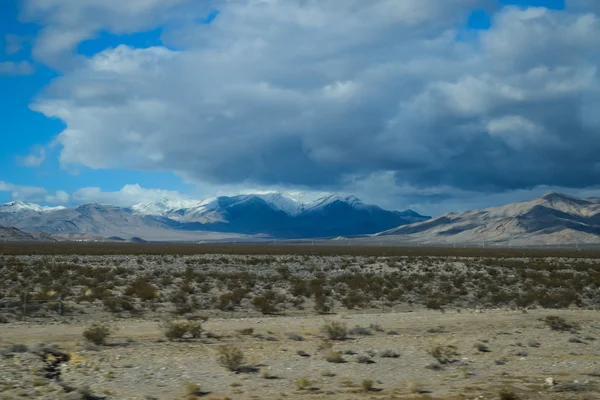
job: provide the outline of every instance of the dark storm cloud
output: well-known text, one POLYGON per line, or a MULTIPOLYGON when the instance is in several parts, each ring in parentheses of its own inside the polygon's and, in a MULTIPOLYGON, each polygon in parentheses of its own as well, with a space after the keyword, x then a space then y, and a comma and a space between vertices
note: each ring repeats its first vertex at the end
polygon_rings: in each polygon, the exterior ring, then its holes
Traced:
MULTIPOLYGON (((283 185, 352 190, 352 182, 368 187, 367 180, 386 175, 382 183, 420 189, 447 187, 449 191, 494 192, 532 188, 541 185, 581 188, 595 184, 600 179, 597 154, 600 149, 600 95, 598 74, 600 39, 598 15, 582 1, 573 1, 567 11, 506 7, 494 15, 491 28, 466 41, 456 39, 471 8, 485 3, 467 0, 286 1, 241 1, 213 2, 221 13, 211 25, 184 24, 165 32, 165 40, 180 51, 163 48, 134 49, 124 46, 107 50, 72 68, 33 106, 41 112, 64 120, 68 128, 57 138, 62 147, 61 162, 99 168, 128 168, 175 171, 192 181, 217 185, 251 184, 261 186, 283 185)), ((52 29, 68 32, 68 25, 52 17, 52 29)), ((151 4, 147 4, 148 21, 156 21, 151 4)))

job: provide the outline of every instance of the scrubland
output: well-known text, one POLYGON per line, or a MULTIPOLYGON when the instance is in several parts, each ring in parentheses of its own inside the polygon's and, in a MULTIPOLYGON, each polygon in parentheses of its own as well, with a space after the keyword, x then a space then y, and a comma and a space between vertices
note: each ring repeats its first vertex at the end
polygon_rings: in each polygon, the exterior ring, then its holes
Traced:
POLYGON ((596 252, 363 248, 271 246, 107 246, 31 247, 20 245, 0 248, 0 398, 58 399, 226 399, 328 398, 333 399, 477 399, 600 399, 600 317, 600 255, 596 252))

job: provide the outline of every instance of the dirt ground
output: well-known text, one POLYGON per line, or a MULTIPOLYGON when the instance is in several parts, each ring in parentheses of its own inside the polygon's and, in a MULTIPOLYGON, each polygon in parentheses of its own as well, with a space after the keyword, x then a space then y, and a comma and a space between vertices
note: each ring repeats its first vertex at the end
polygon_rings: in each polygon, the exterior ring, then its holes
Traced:
POLYGON ((109 399, 286 399, 307 398, 354 399, 600 399, 600 340, 600 313, 592 310, 550 310, 537 309, 525 311, 498 310, 449 312, 429 311, 377 314, 340 314, 329 316, 311 316, 211 319, 203 324, 204 331, 201 338, 172 342, 166 340, 158 321, 124 320, 111 324, 112 333, 105 346, 92 346, 84 342, 82 333, 88 324, 43 324, 16 322, 0 325, 0 396, 4 399, 30 398, 49 399, 104 398, 109 399), (217 350, 221 345, 235 345, 244 353, 248 372, 234 373, 219 365, 217 350), (57 365, 58 379, 47 379, 48 361, 39 356, 40 343, 57 345, 61 353, 69 354, 70 360, 57 365), (351 329, 357 326, 364 327, 368 335, 352 334, 344 341, 325 341, 321 327, 331 321, 341 322, 351 329), (578 326, 576 331, 552 330, 544 320, 549 315, 559 316, 578 326), (452 349, 454 354, 445 365, 429 354, 432 349, 452 349), (344 363, 327 362, 326 356, 333 351, 341 352, 344 363), (28 350, 15 351, 14 344, 27 344, 28 350), (364 380, 373 380, 373 387, 367 391, 363 386, 364 380), (289 333, 300 335, 304 340, 291 340, 289 333), (239 332, 252 327, 252 332, 239 332))

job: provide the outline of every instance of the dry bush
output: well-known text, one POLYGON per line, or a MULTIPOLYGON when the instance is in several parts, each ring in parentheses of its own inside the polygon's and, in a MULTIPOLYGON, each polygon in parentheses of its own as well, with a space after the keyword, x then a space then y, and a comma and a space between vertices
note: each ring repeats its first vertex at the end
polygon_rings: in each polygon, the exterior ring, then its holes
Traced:
POLYGON ((110 337, 110 328, 104 324, 98 323, 94 323, 87 328, 83 333, 84 338, 88 341, 96 345, 101 345, 105 344, 106 338, 110 337))
POLYGON ((161 327, 167 339, 171 341, 182 339, 188 334, 193 338, 200 338, 203 331, 202 325, 202 321, 166 321, 162 323, 161 327))
POLYGON ((400 356, 401 355, 391 349, 388 349, 381 351, 379 354, 381 358, 399 358, 400 356))
POLYGON ((428 351, 430 355, 434 357, 441 364, 448 364, 456 361, 455 358, 458 355, 456 346, 450 345, 436 345, 428 351))
POLYGON ((322 330, 325 334, 328 340, 342 341, 347 339, 348 332, 347 327, 344 323, 333 321, 325 324, 322 328, 322 330))
POLYGON ((504 389, 499 392, 499 396, 500 400, 519 400, 520 398, 513 392, 506 389, 504 389))
POLYGON ((291 332, 290 333, 286 333, 287 338, 294 341, 304 341, 304 337, 301 336, 301 335, 291 332))
POLYGON ((238 371, 245 361, 245 357, 242 351, 237 347, 230 345, 226 345, 218 348, 218 360, 219 364, 229 370, 234 372, 238 371))
POLYGON ((163 331, 168 340, 172 341, 183 338, 187 332, 187 321, 165 321, 162 326, 163 331))
POLYGON ((186 394, 191 396, 192 395, 194 396, 202 394, 201 393, 201 385, 194 383, 187 383, 185 387, 186 394))
POLYGON ((567 331, 572 332, 577 329, 577 325, 573 323, 567 322, 564 318, 557 316, 547 316, 544 321, 552 330, 561 331, 567 331))
POLYGON ((334 363, 344 363, 346 362, 341 353, 337 351, 330 351, 326 356, 325 358, 327 362, 334 363))
POLYGON ((200 338, 203 330, 202 325, 202 323, 198 321, 188 321, 187 326, 187 330, 189 334, 190 334, 192 338, 200 338))
POLYGON ((295 383, 298 390, 307 390, 311 388, 312 382, 306 378, 301 378, 297 380, 296 381, 295 383))
POLYGON ((363 380, 361 384, 362 389, 367 392, 372 391, 374 387, 374 382, 373 380, 365 379, 367 380, 363 380))
POLYGON ((128 286, 125 290, 124 295, 135 295, 143 301, 153 300, 158 294, 156 287, 149 283, 143 278, 138 278, 128 286))
POLYGON ((356 335, 367 336, 372 335, 372 333, 370 329, 358 326, 355 326, 355 327, 348 330, 348 333, 351 335, 356 335))

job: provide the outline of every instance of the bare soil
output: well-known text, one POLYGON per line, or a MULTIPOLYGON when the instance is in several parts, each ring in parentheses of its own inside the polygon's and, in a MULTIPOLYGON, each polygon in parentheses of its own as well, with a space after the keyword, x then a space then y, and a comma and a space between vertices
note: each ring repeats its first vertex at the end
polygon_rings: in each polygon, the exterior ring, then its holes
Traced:
POLYGON ((49 399, 82 398, 75 389, 89 388, 89 394, 110 399, 192 399, 196 397, 242 399, 285 399, 308 398, 349 399, 500 399, 501 390, 523 399, 600 399, 600 341, 600 321, 597 310, 547 310, 537 309, 526 311, 501 310, 449 312, 428 311, 378 314, 341 314, 330 316, 309 316, 211 319, 203 324, 205 331, 201 339, 166 342, 158 321, 122 320, 111 324, 112 334, 104 346, 92 346, 83 342, 82 332, 88 325, 83 323, 50 325, 22 322, 0 325, 0 346, 6 349, 0 357, 0 399, 30 398, 49 399), (59 381, 43 377, 47 364, 33 351, 38 343, 54 343, 62 352, 70 355, 70 360, 59 366, 59 381), (245 365, 255 368, 256 372, 230 372, 218 363, 217 348, 227 344, 239 347, 245 355, 245 365), (351 335, 346 341, 326 342, 321 327, 330 320, 344 323, 348 328, 378 326, 370 335, 351 335), (437 346, 456 346, 456 357, 449 364, 440 364, 429 352, 437 346), (579 326, 574 332, 552 330, 543 320, 550 315, 558 316, 579 326), (345 363, 332 363, 325 360, 328 351, 341 351, 345 363), (6 351, 15 343, 26 344, 30 350, 23 353, 6 351), (382 351, 388 349, 398 353, 398 358, 381 358, 382 351), (366 392, 361 386, 363 380, 373 380, 373 388, 366 392), (291 331, 305 339, 298 342, 287 337, 291 331), (358 363, 360 355, 369 357, 374 363, 358 363), (200 385, 200 392, 189 394, 193 384, 200 385), (304 378, 308 383, 299 390, 298 381, 304 378), (546 378, 553 378, 555 386, 546 385, 546 378), (253 328, 252 334, 240 334, 246 328, 253 328), (311 356, 298 356, 299 349, 311 356), (64 386, 75 390, 65 394, 64 386))

